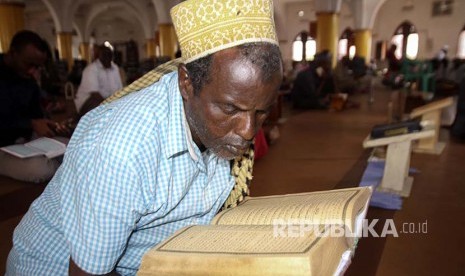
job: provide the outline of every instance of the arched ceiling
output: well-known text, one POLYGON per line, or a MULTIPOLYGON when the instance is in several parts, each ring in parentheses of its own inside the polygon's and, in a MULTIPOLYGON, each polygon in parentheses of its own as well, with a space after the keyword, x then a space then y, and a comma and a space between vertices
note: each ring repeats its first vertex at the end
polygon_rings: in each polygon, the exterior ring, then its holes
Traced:
MULTIPOLYGON (((98 16, 112 16, 106 11, 111 10, 119 16, 123 14, 127 21, 137 22, 145 37, 149 38, 153 37, 158 21, 157 11, 152 0, 25 0, 26 8, 26 16, 33 17, 39 14, 45 15, 48 13, 47 17, 52 19, 57 32, 70 32, 74 29, 81 35, 81 39, 87 40, 90 32, 89 28, 98 16)), ((165 2, 158 0, 153 0, 157 2, 165 2)))
MULTIPOLYGON (((49 15, 47 18, 52 19, 57 32, 70 32, 74 30, 79 34, 79 38, 87 42, 98 17, 111 17, 123 19, 129 23, 135 28, 139 28, 142 32, 146 39, 153 38, 158 23, 167 23, 171 22, 169 11, 171 7, 181 2, 181 0, 24 0, 28 11, 32 11, 32 13, 45 15, 48 10, 49 15)), ((275 12, 275 18, 278 31, 278 37, 280 32, 286 32, 286 21, 285 12, 287 4, 298 3, 303 3, 307 2, 317 10, 324 11, 339 11, 342 3, 349 6, 355 19, 355 28, 370 28, 374 23, 374 19, 379 9, 386 0, 274 0, 275 12)))
POLYGON ((96 39, 96 43, 102 43, 106 40, 112 40, 116 42, 121 41, 127 40, 131 38, 142 36, 144 35, 137 18, 133 17, 129 17, 120 11, 112 12, 111 11, 95 18, 89 25, 89 38, 92 34, 96 39))
POLYGON ((152 24, 146 23, 149 21, 148 16, 144 18, 135 8, 124 1, 116 1, 109 3, 102 3, 93 5, 89 12, 85 11, 89 9, 85 6, 81 7, 77 14, 82 16, 84 20, 84 26, 82 26, 84 30, 84 40, 88 40, 93 27, 95 27, 94 24, 99 17, 105 18, 106 21, 110 21, 117 18, 126 18, 126 21, 137 23, 138 27, 143 31, 145 37, 148 38, 152 37, 154 32, 154 26, 149 26, 152 24))

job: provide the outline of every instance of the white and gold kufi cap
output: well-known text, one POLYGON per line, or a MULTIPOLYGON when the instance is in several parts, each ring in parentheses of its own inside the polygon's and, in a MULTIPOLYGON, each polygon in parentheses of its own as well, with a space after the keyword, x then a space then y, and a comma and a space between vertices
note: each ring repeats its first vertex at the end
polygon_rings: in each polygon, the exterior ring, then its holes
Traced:
POLYGON ((171 15, 176 32, 180 45, 184 62, 188 63, 216 52, 243 44, 254 42, 266 42, 278 45, 273 16, 273 4, 272 0, 188 0, 179 4, 171 9, 171 15))

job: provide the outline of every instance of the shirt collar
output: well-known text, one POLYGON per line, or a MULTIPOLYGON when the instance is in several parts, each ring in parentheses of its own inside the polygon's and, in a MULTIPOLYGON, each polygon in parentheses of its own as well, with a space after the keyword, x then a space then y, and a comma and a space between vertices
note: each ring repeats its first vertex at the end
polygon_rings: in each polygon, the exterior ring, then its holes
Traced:
POLYGON ((197 147, 194 143, 191 133, 190 128, 187 122, 184 110, 183 108, 183 125, 185 130, 186 136, 186 140, 189 153, 194 161, 198 161, 198 156, 196 155, 195 148, 197 147))
POLYGON ((191 133, 186 118, 182 98, 179 89, 177 78, 178 75, 176 71, 171 76, 168 86, 168 95, 167 99, 169 103, 169 108, 167 136, 167 142, 166 157, 169 158, 173 156, 187 151, 194 161, 199 161, 201 155, 200 151, 193 141, 191 133))

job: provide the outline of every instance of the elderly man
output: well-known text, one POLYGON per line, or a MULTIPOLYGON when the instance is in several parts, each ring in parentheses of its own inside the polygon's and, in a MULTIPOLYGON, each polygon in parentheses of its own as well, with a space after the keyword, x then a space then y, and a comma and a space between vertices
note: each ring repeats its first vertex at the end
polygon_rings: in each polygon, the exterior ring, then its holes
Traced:
POLYGON ((110 48, 103 46, 98 46, 98 58, 84 69, 80 85, 77 91, 75 102, 76 109, 81 116, 96 107, 115 92, 122 88, 122 83, 118 66, 112 62, 113 58, 113 53, 110 48))
POLYGON ((282 78, 282 64, 274 27, 272 1, 188 0, 173 8, 171 12, 184 59, 175 72, 165 74, 159 81, 120 99, 97 107, 82 118, 70 142, 63 164, 42 195, 34 202, 14 233, 14 246, 8 258, 7 275, 80 275, 113 273, 132 275, 138 271, 143 254, 180 228, 192 224, 207 224, 232 195, 237 196, 236 188, 241 183, 233 176, 237 173, 231 169, 231 161, 249 151, 249 147, 275 101, 282 78))
MULTIPOLYGON (((30 31, 19 31, 12 39, 8 53, 0 56, 0 147, 8 146, 20 142, 26 142, 34 137, 52 137, 58 134, 65 134, 65 130, 60 125, 53 121, 45 118, 40 103, 40 89, 34 77, 39 72, 39 68, 44 65, 47 58, 47 43, 35 33, 30 31)), ((48 180, 53 176, 59 164, 58 160, 41 156, 22 159, 0 151, 0 175, 5 175, 22 181, 41 182, 48 180)))

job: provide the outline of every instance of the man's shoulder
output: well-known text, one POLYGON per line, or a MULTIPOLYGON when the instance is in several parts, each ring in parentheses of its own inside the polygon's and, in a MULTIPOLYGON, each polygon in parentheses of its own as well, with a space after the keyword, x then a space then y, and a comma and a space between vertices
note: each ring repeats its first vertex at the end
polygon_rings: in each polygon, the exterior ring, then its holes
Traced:
POLYGON ((111 109, 118 110, 114 116, 122 116, 118 119, 143 117, 146 119, 151 118, 151 122, 157 122, 157 125, 163 124, 170 115, 174 105, 183 104, 179 94, 175 88, 176 87, 173 83, 173 76, 166 75, 158 81, 143 88, 138 91, 135 91, 117 100, 106 105, 111 109))
POLYGON ((112 62, 111 63, 111 69, 113 70, 117 70, 115 71, 119 72, 120 68, 116 63, 112 62))
POLYGON ((93 61, 84 68, 83 73, 86 72, 94 72, 98 70, 98 66, 97 61, 93 61))
POLYGON ((161 80, 160 81, 138 91, 132 93, 114 101, 98 107, 87 114, 83 117, 83 121, 78 132, 82 139, 93 141, 89 144, 97 143, 93 139, 98 139, 98 144, 104 144, 109 151, 119 152, 121 158, 129 158, 141 147, 145 148, 150 147, 159 147, 169 131, 169 123, 171 114, 169 91, 169 83, 161 80))
POLYGON ((170 98, 172 98, 176 95, 177 89, 177 79, 173 73, 171 73, 161 77, 158 81, 148 84, 144 85, 138 90, 136 90, 121 98, 120 100, 125 101, 123 100, 129 101, 135 104, 142 104, 144 103, 149 106, 157 105, 161 104, 166 105, 170 104, 170 98))
POLYGON ((137 91, 130 92, 126 95, 118 99, 100 106, 88 113, 89 115, 84 116, 85 120, 99 121, 104 120, 109 124, 113 126, 128 127, 133 127, 140 122, 158 125, 163 124, 169 116, 171 110, 171 106, 182 104, 179 93, 177 98, 175 92, 171 91, 174 86, 172 82, 172 77, 166 76, 168 78, 162 78, 157 82, 149 85, 137 91))

